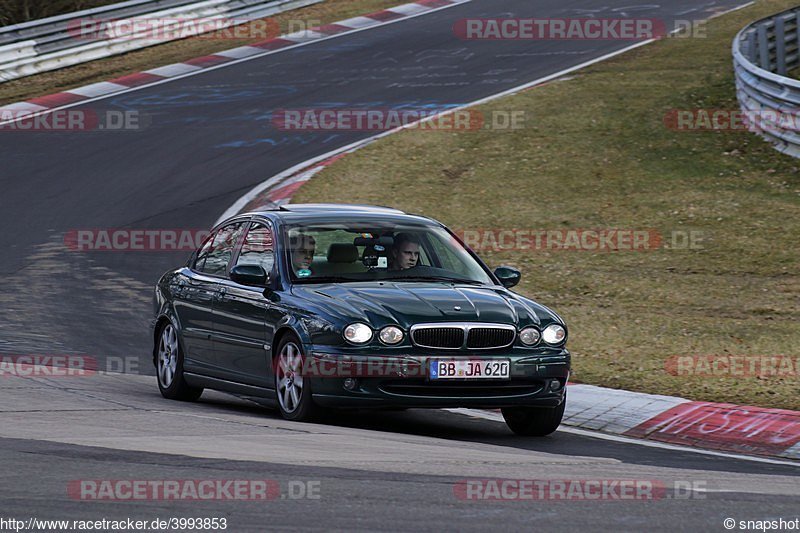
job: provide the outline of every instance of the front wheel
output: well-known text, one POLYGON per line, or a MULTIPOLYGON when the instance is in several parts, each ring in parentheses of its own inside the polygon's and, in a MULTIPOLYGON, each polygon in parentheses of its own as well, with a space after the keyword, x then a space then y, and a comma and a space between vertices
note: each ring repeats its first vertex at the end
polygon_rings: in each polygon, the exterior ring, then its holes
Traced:
POLYGON ((535 436, 539 437, 548 435, 556 431, 562 421, 566 404, 566 397, 558 407, 514 407, 501 409, 502 413, 507 425, 515 434, 523 436, 535 436))
POLYGON ((178 340, 177 332, 172 324, 168 323, 163 326, 159 337, 157 355, 157 370, 159 390, 164 398, 185 401, 195 401, 201 396, 203 389, 189 386, 185 380, 183 372, 184 356, 178 340))
POLYGON ((313 402, 310 385, 310 379, 303 376, 304 370, 304 357, 299 340, 292 334, 288 334, 280 341, 275 367, 275 388, 280 412, 284 419, 295 421, 312 421, 318 419, 324 411, 313 402))

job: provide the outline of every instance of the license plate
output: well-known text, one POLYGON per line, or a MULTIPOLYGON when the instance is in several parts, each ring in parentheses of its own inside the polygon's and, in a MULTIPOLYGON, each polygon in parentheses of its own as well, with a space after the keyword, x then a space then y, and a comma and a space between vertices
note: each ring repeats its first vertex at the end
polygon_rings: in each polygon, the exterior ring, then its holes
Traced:
POLYGON ((429 378, 432 380, 445 379, 509 379, 510 375, 510 360, 433 360, 429 362, 429 378))

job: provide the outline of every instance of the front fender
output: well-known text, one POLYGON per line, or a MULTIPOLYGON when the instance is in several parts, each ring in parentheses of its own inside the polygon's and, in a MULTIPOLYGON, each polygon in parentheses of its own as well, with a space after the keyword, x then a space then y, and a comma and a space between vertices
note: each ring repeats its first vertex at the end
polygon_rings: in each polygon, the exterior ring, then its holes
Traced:
MULTIPOLYGON (((285 315, 277 325, 275 338, 278 340, 287 332, 291 332, 297 336, 302 344, 306 346, 309 346, 313 344, 312 335, 305 323, 305 320, 292 315, 285 315)), ((274 346, 275 350, 277 350, 277 346, 274 346)))

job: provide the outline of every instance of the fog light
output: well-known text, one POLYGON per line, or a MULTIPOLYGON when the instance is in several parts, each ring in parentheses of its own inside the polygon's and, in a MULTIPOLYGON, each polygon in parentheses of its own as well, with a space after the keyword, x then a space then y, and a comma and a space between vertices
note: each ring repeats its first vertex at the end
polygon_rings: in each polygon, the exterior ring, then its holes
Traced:
POLYGON ((549 387, 550 391, 555 392, 559 391, 562 387, 560 380, 552 380, 550 383, 549 387))
POLYGON ((344 388, 348 390, 355 390, 358 384, 357 379, 352 378, 348 378, 344 380, 344 388))

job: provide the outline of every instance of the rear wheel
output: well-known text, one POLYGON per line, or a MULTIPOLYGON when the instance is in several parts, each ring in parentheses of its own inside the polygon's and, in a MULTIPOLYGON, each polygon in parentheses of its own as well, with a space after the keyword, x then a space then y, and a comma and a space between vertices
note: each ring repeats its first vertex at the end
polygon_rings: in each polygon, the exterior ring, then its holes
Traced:
POLYGON ((556 431, 562 421, 566 404, 566 397, 563 402, 557 407, 518 407, 504 408, 501 410, 504 418, 508 426, 515 434, 523 436, 546 436, 556 431))
POLYGON ((313 402, 309 379, 303 376, 304 360, 300 342, 294 334, 288 334, 280 341, 275 367, 275 387, 280 413, 286 420, 301 421, 312 421, 318 419, 323 413, 323 409, 313 402))
POLYGON ((158 342, 157 359, 157 372, 159 389, 164 398, 185 401, 195 401, 201 396, 203 389, 189 386, 184 379, 183 370, 184 356, 178 340, 177 332, 172 324, 168 323, 162 327, 158 342))

